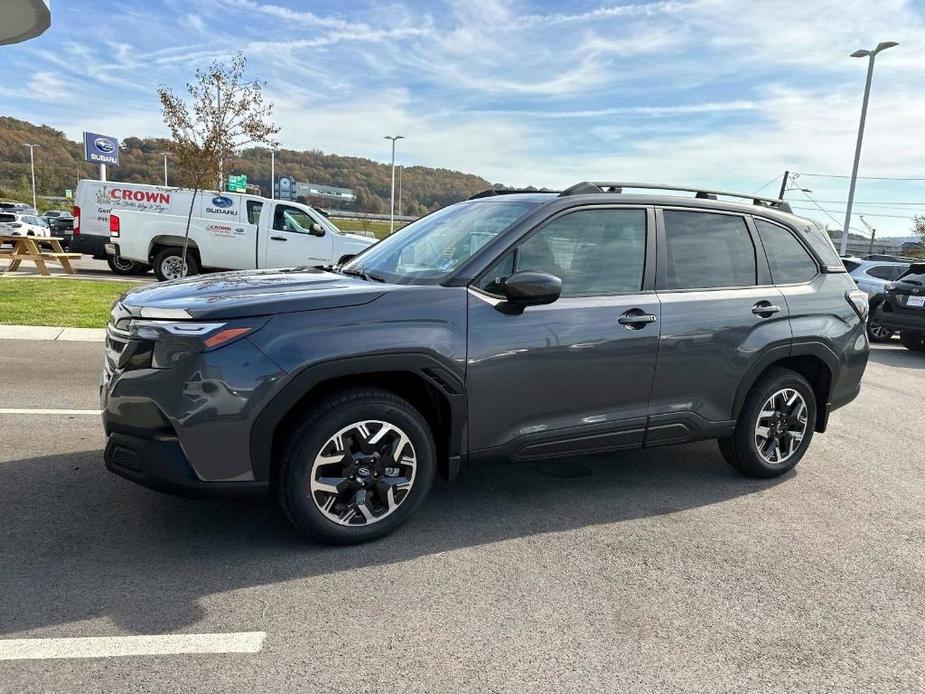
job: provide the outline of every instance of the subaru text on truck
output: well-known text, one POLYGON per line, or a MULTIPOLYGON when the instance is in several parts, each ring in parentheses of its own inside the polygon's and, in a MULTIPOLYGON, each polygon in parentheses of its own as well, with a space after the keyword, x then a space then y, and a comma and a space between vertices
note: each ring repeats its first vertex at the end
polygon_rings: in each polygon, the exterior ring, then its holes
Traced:
POLYGON ((141 484, 172 493, 203 496, 269 495, 279 501, 296 527, 319 541, 348 544, 382 537, 408 519, 424 500, 437 473, 451 480, 472 461, 574 459, 624 449, 717 438, 722 457, 746 476, 775 477, 795 468, 834 410, 856 398, 868 357, 867 296, 856 288, 822 228, 791 213, 783 201, 659 185, 584 182, 559 193, 484 193, 421 218, 340 267, 228 273, 130 290, 113 306, 100 391, 108 469, 141 484), (636 188, 676 193, 630 194, 636 188))

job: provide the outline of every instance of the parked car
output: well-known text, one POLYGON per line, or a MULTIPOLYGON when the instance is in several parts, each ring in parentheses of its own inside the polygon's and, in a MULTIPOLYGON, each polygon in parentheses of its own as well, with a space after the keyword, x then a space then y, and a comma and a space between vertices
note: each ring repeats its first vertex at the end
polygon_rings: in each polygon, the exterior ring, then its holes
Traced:
POLYGON ((49 219, 49 227, 52 236, 61 239, 62 247, 69 250, 72 237, 74 219, 68 212, 59 216, 49 219))
MULTIPOLYGON (((866 259, 854 261, 852 258, 849 273, 856 283, 858 287, 868 295, 871 310, 872 314, 884 297, 885 287, 893 282, 909 268, 910 262, 898 262, 874 259, 866 259)), ((873 342, 888 342, 894 337, 894 331, 879 324, 872 316, 868 322, 867 330, 869 339, 873 342)), ((843 259, 847 267, 849 262, 843 259)))
POLYGON ((3 213, 5 217, 13 216, 13 219, 5 222, 11 235, 18 236, 31 236, 46 237, 50 236, 50 230, 47 223, 42 217, 28 214, 12 213, 3 213))
POLYGON ((0 202, 0 211, 5 212, 9 212, 21 214, 30 214, 35 213, 35 210, 26 204, 17 202, 0 202))
POLYGON ((205 496, 270 495, 280 501, 294 525, 313 538, 330 543, 364 542, 390 533, 420 508, 437 473, 450 480, 471 462, 589 456, 617 450, 716 438, 726 461, 745 475, 774 478, 794 468, 835 410, 856 398, 868 357, 866 295, 855 287, 822 227, 792 214, 785 202, 701 190, 691 198, 668 186, 582 182, 558 194, 489 191, 421 218, 341 266, 223 273, 137 288, 124 295, 111 312, 100 392, 107 468, 142 485, 177 494, 205 496), (677 194, 629 194, 637 187, 669 190, 677 194), (717 200, 718 195, 748 199, 748 204, 717 200))
POLYGON ((52 220, 57 218, 61 216, 70 216, 72 215, 68 212, 60 210, 47 210, 42 216, 50 225, 52 220))
POLYGON ((885 327, 899 332, 901 343, 909 350, 925 353, 925 261, 912 264, 906 272, 898 278, 896 282, 888 285, 882 302, 877 307, 874 320, 885 327))

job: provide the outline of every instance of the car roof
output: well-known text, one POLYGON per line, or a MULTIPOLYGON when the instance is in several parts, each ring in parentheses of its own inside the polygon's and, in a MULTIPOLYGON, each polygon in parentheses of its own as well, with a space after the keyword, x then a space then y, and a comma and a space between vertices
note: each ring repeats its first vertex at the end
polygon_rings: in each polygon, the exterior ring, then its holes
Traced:
POLYGON ((554 192, 504 192, 484 197, 470 198, 471 202, 482 204, 492 204, 522 200, 562 208, 589 205, 607 204, 695 208, 705 210, 723 211, 768 217, 785 223, 792 226, 803 226, 814 223, 810 220, 788 212, 760 205, 722 200, 696 198, 692 196, 636 193, 592 193, 563 196, 554 192))

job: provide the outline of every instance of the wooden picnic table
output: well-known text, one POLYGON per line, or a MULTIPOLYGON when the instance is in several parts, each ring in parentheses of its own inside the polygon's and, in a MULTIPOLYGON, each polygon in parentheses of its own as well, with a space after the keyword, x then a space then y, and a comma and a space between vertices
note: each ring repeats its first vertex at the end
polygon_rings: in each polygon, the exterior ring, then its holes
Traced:
POLYGON ((60 239, 55 237, 47 237, 8 235, 0 235, 0 245, 11 242, 13 246, 12 250, 0 248, 0 258, 10 258, 11 262, 6 272, 16 271, 24 259, 33 262, 40 273, 45 276, 51 275, 45 263, 49 261, 59 263, 66 274, 75 274, 76 272, 69 260, 81 258, 80 253, 68 253, 63 250, 60 239))

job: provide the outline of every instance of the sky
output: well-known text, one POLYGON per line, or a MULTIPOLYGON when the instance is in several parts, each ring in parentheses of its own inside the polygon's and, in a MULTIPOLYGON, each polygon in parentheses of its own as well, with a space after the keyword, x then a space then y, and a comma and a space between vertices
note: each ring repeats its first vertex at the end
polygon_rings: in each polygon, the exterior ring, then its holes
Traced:
MULTIPOLYGON (((860 173, 855 209, 883 235, 909 235, 912 214, 925 212, 925 0, 679 0, 651 1, 579 0, 548 2, 485 0, 308 1, 288 0, 52 0, 52 27, 37 40, 0 48, 0 113, 59 128, 76 140, 84 129, 116 136, 166 136, 155 91, 161 83, 180 90, 198 67, 242 51, 248 60, 248 77, 265 81, 283 147, 390 160, 386 134, 400 134, 397 162, 467 171, 506 185, 563 188, 582 180, 659 181, 777 196, 784 169, 799 173, 787 195, 799 212, 836 228, 842 227, 868 61, 848 54, 890 39, 901 44, 877 56, 860 173)), ((865 230, 856 213, 851 229, 865 230)))

